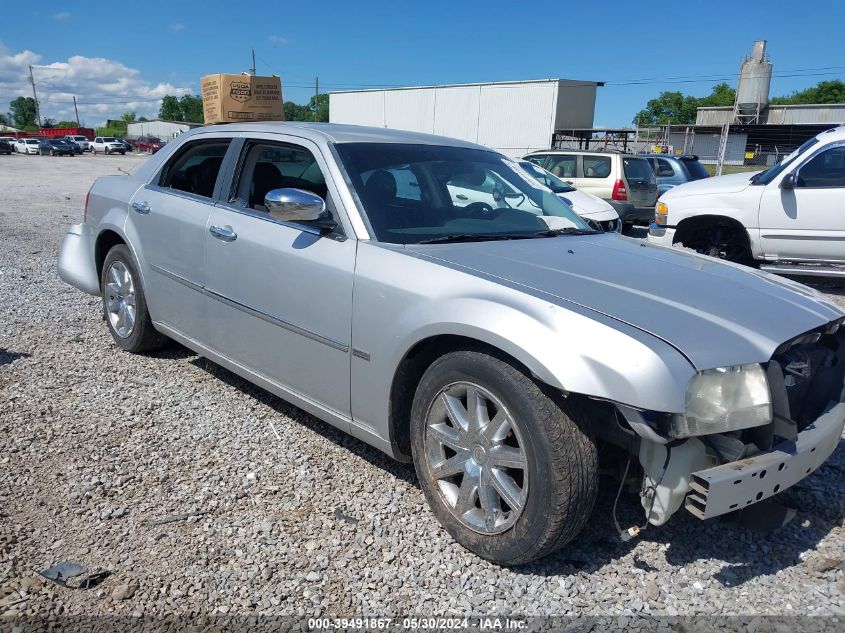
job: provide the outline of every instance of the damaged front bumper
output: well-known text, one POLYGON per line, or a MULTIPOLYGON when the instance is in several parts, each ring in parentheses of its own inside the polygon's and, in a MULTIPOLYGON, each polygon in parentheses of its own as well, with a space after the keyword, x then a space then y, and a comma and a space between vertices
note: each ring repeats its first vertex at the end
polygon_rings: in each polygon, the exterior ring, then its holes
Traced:
POLYGON ((100 285, 97 273, 93 247, 94 237, 88 225, 82 223, 74 225, 69 228, 61 245, 58 256, 58 273, 60 278, 67 283, 87 293, 94 295, 100 295, 100 285))
POLYGON ((747 458, 691 473, 689 486, 693 490, 685 499, 685 508, 700 519, 708 519, 744 508, 775 495, 806 477, 820 466, 835 451, 845 426, 845 403, 838 403, 799 433, 795 441, 784 441, 769 450, 747 458))

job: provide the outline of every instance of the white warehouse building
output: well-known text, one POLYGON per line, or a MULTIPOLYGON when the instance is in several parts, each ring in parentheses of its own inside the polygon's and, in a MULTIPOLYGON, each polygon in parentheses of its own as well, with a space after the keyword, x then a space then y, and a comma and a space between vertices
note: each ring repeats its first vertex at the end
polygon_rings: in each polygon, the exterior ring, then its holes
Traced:
POLYGON ((333 92, 329 94, 330 122, 392 128, 447 136, 482 144, 514 158, 532 151, 551 147, 555 130, 593 127, 596 90, 603 83, 560 79, 448 85, 333 92))
POLYGON ((133 139, 143 136, 152 136, 157 137, 163 141, 167 142, 192 129, 200 126, 203 124, 189 122, 177 121, 171 121, 156 119, 155 120, 131 123, 127 125, 127 137, 133 139))

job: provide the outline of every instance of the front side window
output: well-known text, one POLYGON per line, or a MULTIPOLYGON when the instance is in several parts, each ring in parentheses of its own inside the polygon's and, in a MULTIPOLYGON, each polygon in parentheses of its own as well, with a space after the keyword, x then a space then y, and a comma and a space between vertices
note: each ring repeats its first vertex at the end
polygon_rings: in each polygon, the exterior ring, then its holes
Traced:
POLYGON ((484 239, 514 239, 535 237, 552 229, 589 232, 589 228, 564 201, 538 182, 514 162, 494 152, 459 147, 389 143, 350 143, 335 145, 339 156, 374 234, 379 241, 400 244, 414 244, 432 241, 473 238, 484 239), (419 190, 419 197, 402 197, 399 193, 406 187, 419 190))
POLYGON ((845 187, 845 146, 838 146, 823 151, 802 165, 797 172, 796 186, 803 188, 824 188, 845 187))
POLYGON ((327 188, 325 178, 313 154, 303 147, 258 141, 254 141, 246 144, 242 156, 239 173, 230 196, 230 202, 257 211, 266 212, 264 201, 267 194, 274 189, 295 188, 311 192, 326 200, 327 196, 327 188))
POLYGON ((751 185, 767 185, 788 167, 792 162, 818 142, 818 138, 814 137, 804 142, 799 148, 786 156, 783 160, 764 171, 754 175, 750 180, 751 185))
POLYGON ((583 163, 584 177, 589 178, 607 178, 611 172, 611 158, 604 156, 583 156, 583 163))
POLYGON ((199 141, 189 144, 173 157, 163 171, 160 183, 162 187, 193 194, 208 198, 212 197, 215 185, 222 162, 230 142, 230 138, 211 141, 199 141))

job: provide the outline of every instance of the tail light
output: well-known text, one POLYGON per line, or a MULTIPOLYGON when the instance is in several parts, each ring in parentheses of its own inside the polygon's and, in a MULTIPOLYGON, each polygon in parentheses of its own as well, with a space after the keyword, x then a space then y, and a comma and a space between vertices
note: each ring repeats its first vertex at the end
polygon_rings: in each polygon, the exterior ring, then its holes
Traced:
POLYGON ((625 201, 628 199, 625 184, 622 179, 618 179, 614 182, 611 199, 618 201, 625 201))
POLYGON ((83 218, 83 223, 87 221, 88 210, 91 191, 92 187, 93 188, 93 184, 86 195, 84 211, 83 218))

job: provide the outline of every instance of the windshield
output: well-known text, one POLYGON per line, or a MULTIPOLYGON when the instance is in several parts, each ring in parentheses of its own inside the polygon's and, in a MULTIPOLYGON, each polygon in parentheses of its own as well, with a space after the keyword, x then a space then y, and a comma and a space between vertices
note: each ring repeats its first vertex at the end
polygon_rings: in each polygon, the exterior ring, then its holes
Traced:
POLYGON ((542 186, 514 162, 494 152, 465 148, 416 144, 374 143, 348 143, 335 146, 374 233, 379 241, 400 244, 410 244, 453 238, 508 238, 531 237, 550 230, 591 232, 588 226, 553 192, 542 186))
POLYGON ((540 183, 550 188, 555 193, 565 193, 575 191, 574 187, 559 178, 541 167, 527 160, 518 161, 519 166, 521 167, 540 183))
POLYGON ((113 137, 104 137, 103 140, 103 142, 117 142, 117 139, 113 137))
POLYGON ((765 185, 772 181, 777 176, 802 153, 817 143, 817 139, 814 137, 804 143, 794 151, 786 156, 783 160, 766 170, 753 176, 750 181, 753 185, 765 185))

